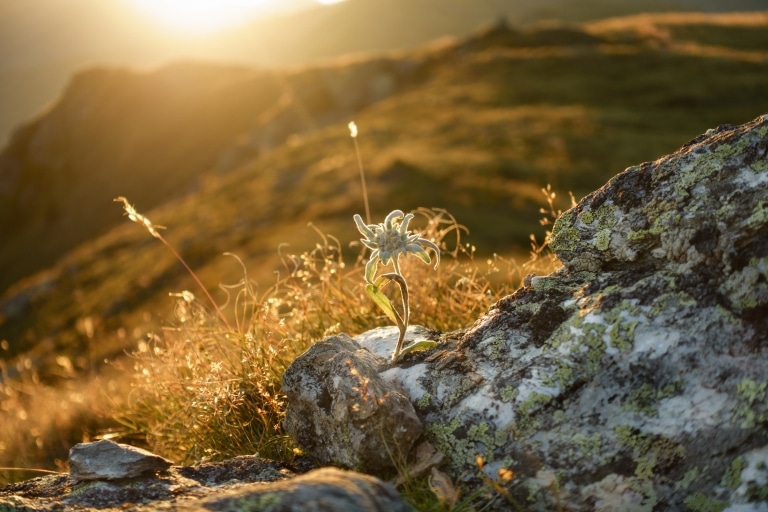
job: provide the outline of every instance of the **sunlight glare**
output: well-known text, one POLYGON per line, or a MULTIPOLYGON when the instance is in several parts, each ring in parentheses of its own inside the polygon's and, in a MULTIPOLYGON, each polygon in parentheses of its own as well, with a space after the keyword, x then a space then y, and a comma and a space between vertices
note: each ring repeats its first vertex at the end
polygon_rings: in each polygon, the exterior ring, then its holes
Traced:
POLYGON ((277 0, 126 0, 132 5, 154 20, 173 30, 191 33, 210 33, 244 23, 270 11, 274 11, 279 4, 277 0))
POLYGON ((343 0, 315 0, 319 3, 325 5, 330 5, 342 2, 343 0))

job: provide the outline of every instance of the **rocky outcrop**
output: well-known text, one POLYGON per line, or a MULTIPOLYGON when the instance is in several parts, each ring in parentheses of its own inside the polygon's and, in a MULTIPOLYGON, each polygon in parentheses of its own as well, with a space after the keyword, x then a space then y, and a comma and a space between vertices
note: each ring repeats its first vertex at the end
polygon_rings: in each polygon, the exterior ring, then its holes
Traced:
POLYGON ((0 489, 0 511, 40 512, 54 510, 118 510, 149 511, 159 510, 187 512, 217 510, 258 511, 286 511, 347 510, 351 511, 408 512, 413 510, 400 497, 392 486, 370 476, 334 468, 323 468, 305 472, 310 466, 306 463, 283 464, 262 459, 257 456, 244 456, 218 463, 209 463, 191 467, 159 467, 157 461, 162 459, 143 450, 134 467, 153 465, 150 473, 136 469, 120 478, 117 473, 129 467, 125 460, 139 452, 134 447, 105 445, 101 442, 79 445, 74 454, 80 462, 70 459, 70 465, 81 464, 84 456, 116 451, 116 462, 110 470, 108 460, 101 460, 98 465, 103 476, 98 477, 91 472, 88 480, 64 475, 36 478, 0 489))
MULTIPOLYGON (((377 393, 406 393, 424 427, 424 436, 446 456, 442 470, 471 488, 498 478, 500 468, 511 468, 516 476, 504 484, 511 494, 496 493, 500 509, 514 501, 528 510, 609 511, 768 510, 768 121, 768 115, 746 124, 712 129, 667 157, 627 169, 560 217, 554 226, 550 246, 565 265, 553 274, 530 279, 529 284, 496 304, 468 330, 443 335, 433 351, 411 354, 399 365, 381 368, 378 375, 388 387, 377 393), (481 476, 477 456, 484 458, 481 476)), ((395 328, 373 331, 344 344, 325 367, 313 367, 314 374, 327 372, 365 347, 385 358, 394 346, 395 328)), ((296 399, 289 399, 288 416, 293 431, 315 430, 319 416, 292 417, 296 399)), ((352 410, 360 397, 349 395, 346 407, 335 394, 334 410, 352 410)), ((308 444, 297 436, 302 445, 322 458, 320 443, 308 444)), ((323 432, 326 437, 344 440, 344 424, 335 432, 323 432)), ((373 429, 356 435, 379 436, 373 429)))

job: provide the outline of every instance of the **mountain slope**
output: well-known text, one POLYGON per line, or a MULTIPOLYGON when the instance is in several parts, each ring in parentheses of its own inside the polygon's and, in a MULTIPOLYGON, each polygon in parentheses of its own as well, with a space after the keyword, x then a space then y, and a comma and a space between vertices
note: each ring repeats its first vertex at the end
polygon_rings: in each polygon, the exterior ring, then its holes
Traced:
MULTIPOLYGON (((0 339, 11 340, 14 354, 51 335, 64 348, 79 334, 67 334, 78 317, 100 318, 104 325, 104 351, 123 345, 113 334, 142 311, 162 309, 163 294, 192 286, 165 249, 134 226, 126 226, 61 258, 68 249, 111 224, 124 222, 111 198, 124 194, 158 224, 169 226, 168 237, 211 286, 239 279, 237 267, 220 254, 228 250, 240 254, 255 279, 267 283, 278 266, 277 246, 288 241, 297 252, 315 245, 307 221, 348 240, 357 238, 348 219, 362 208, 356 162, 345 124, 350 118, 358 121, 372 207, 377 218, 394 208, 446 207, 471 229, 474 243, 486 252, 524 251, 542 202, 539 188, 549 183, 580 196, 625 167, 673 150, 688 138, 722 122, 740 122, 768 109, 768 60, 765 50, 732 50, 675 39, 660 40, 646 19, 578 28, 548 26, 522 32, 499 26, 462 41, 397 57, 373 59, 282 73, 182 64, 142 76, 118 70, 97 70, 78 76, 53 114, 30 125, 3 156, 3 233, 9 233, 0 253, 3 268, 43 268, 62 258, 48 273, 10 288, 0 300, 0 339), (72 294, 88 298, 73 303, 72 294), (195 84, 180 91, 179 84, 195 84)), ((768 16, 763 15, 763 25, 746 26, 755 18, 710 20, 709 39, 741 23, 742 48, 762 39, 768 16)), ((667 20, 657 26, 682 26, 667 20)), ((3 274, 5 286, 15 280, 3 274)))
POLYGON ((412 48, 439 37, 464 36, 503 15, 516 24, 526 24, 544 19, 582 21, 640 12, 701 10, 708 11, 739 11, 765 9, 765 4, 759 0, 733 0, 726 2, 715 0, 491 0, 349 0, 332 6, 320 7, 313 0, 281 0, 277 15, 226 33, 193 36, 172 33, 148 21, 122 1, 70 0, 63 2, 56 0, 0 0, 0 145, 4 142, 14 127, 51 103, 73 72, 94 62, 122 66, 158 66, 174 60, 212 60, 266 66, 305 65, 314 61, 348 54, 412 48))

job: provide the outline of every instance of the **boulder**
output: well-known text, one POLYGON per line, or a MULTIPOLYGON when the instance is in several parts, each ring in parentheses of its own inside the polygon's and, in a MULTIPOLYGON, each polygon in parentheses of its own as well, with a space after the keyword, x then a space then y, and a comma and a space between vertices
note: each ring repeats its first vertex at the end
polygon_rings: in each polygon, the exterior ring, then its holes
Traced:
MULTIPOLYGON (((741 126, 723 126, 708 131, 670 155, 625 170, 562 215, 554 225, 550 245, 564 266, 550 275, 531 278, 529 284, 497 303, 470 328, 441 336, 436 349, 410 354, 396 366, 380 365, 377 376, 366 373, 365 378, 390 390, 403 390, 424 426, 423 437, 446 455, 443 471, 467 487, 495 489, 486 500, 490 506, 505 510, 515 506, 534 511, 688 511, 767 511, 768 503, 768 114, 741 126)), ((347 351, 289 369, 290 382, 306 383, 301 400, 312 400, 329 415, 338 410, 346 421, 316 423, 317 415, 297 416, 289 431, 309 454, 328 461, 325 443, 335 439, 336 451, 352 462, 366 456, 365 445, 349 435, 353 408, 362 401, 358 392, 328 396, 315 377, 349 379, 348 352, 368 360, 349 339, 347 351)), ((361 345, 377 352, 383 341, 394 346, 397 330, 390 328, 360 336, 361 345)), ((288 411, 305 405, 289 392, 288 411)), ((378 414, 367 408, 367 418, 378 414)))
POLYGON ((333 464, 368 472, 378 472, 393 467, 398 457, 403 461, 422 432, 422 426, 413 406, 398 386, 383 379, 378 372, 386 366, 386 360, 365 349, 348 336, 341 334, 317 343, 293 362, 283 376, 283 390, 290 404, 283 425, 286 431, 321 464, 333 464))

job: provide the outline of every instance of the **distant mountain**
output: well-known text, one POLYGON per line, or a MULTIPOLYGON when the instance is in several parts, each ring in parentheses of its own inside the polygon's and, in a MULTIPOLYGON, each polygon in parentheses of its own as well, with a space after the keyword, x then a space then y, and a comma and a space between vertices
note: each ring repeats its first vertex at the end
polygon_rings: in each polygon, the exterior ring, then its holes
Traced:
POLYGON ((322 8, 312 0, 281 0, 280 4, 283 13, 229 32, 201 37, 174 35, 147 21, 120 0, 83 0, 0 0, 0 146, 14 127, 52 103, 76 70, 90 65, 159 66, 173 60, 212 60, 264 66, 304 65, 318 60, 345 55, 413 48, 436 38, 448 36, 464 36, 503 15, 514 24, 526 24, 544 19, 580 21, 647 11, 700 10, 716 12, 765 9, 764 1, 756 0, 555 0, 351 0, 322 8))

